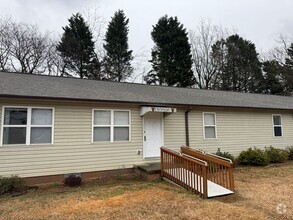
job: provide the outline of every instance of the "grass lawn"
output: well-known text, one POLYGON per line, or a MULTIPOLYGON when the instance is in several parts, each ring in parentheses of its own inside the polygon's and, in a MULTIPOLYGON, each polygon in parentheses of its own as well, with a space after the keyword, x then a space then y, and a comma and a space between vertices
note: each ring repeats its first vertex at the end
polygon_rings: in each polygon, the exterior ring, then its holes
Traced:
POLYGON ((115 180, 98 180, 86 183, 83 187, 75 188, 69 188, 58 185, 54 185, 47 187, 43 187, 34 192, 15 197, 5 196, 0 198, 0 219, 95 219, 204 219, 259 219, 293 219, 293 162, 286 164, 261 168, 257 167, 242 167, 235 170, 235 175, 236 195, 204 200, 193 194, 163 181, 147 183, 133 177, 123 178, 119 178, 115 180), (285 214, 278 214, 277 207, 280 203, 285 204, 287 207, 285 214))

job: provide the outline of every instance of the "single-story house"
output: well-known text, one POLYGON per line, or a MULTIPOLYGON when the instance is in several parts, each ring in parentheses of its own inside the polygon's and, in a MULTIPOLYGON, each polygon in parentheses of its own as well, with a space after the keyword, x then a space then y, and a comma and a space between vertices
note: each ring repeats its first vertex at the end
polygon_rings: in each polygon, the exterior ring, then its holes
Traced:
POLYGON ((89 177, 108 172, 128 172, 134 165, 160 161, 160 147, 163 146, 178 150, 180 146, 185 145, 211 152, 216 152, 218 148, 236 155, 241 151, 250 147, 263 147, 267 146, 282 147, 293 146, 293 97, 220 91, 168 87, 81 79, 27 74, 0 72, 0 175, 15 175, 34 179, 43 178, 44 181, 62 177, 67 173, 83 173, 89 177))

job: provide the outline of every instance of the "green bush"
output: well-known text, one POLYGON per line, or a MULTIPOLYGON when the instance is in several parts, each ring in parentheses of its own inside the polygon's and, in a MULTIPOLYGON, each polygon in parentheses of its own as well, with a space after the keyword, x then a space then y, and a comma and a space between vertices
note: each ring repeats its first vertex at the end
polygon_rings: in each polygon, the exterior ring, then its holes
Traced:
POLYGON ((275 147, 270 146, 270 147, 265 149, 265 153, 266 153, 269 159, 269 162, 272 163, 281 163, 286 161, 288 157, 288 152, 286 150, 274 148, 275 147))
POLYGON ((231 153, 227 152, 221 152, 220 148, 218 148, 217 152, 215 154, 222 157, 232 160, 233 163, 235 160, 235 158, 231 153))
POLYGON ((268 156, 265 151, 257 148, 251 149, 253 148, 249 148, 249 149, 242 151, 239 155, 237 159, 237 160, 239 164, 248 165, 264 166, 268 164, 269 163, 269 159, 268 156))
POLYGON ((292 147, 288 147, 287 150, 288 156, 288 160, 293 160, 293 145, 292 147))
POLYGON ((23 179, 17 176, 11 176, 9 177, 0 177, 0 195, 2 195, 8 193, 20 192, 24 190, 26 187, 25 183, 23 179))

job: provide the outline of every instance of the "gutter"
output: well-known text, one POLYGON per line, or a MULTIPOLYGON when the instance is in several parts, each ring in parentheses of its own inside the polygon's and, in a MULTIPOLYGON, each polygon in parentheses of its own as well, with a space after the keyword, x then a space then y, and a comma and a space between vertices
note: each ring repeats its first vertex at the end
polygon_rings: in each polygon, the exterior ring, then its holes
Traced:
POLYGON ((189 147, 189 120, 188 115, 191 110, 191 106, 189 106, 189 109, 185 111, 185 128, 186 142, 186 146, 189 147))

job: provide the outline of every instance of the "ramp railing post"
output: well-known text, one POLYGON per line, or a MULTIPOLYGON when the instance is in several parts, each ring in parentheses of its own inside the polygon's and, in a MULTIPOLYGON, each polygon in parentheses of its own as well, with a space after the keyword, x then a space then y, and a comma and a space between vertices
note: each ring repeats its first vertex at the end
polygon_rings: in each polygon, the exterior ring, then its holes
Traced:
POLYGON ((163 151, 161 147, 160 150, 161 156, 160 154, 161 158, 161 177, 163 177, 164 163, 163 151))
POLYGON ((233 167, 230 167, 229 170, 229 174, 230 186, 230 190, 234 191, 235 187, 234 184, 234 180, 233 167))
POLYGON ((202 167, 203 175, 203 198, 207 199, 206 198, 208 197, 208 193, 207 180, 207 167, 205 166, 202 167))

